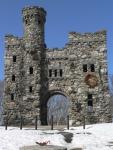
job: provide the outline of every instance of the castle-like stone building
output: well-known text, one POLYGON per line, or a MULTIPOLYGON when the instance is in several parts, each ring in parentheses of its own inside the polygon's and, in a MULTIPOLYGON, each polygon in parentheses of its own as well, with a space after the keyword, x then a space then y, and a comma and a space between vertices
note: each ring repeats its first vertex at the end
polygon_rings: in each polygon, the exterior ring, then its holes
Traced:
POLYGON ((21 115, 24 116, 24 120, 25 124, 33 123, 36 114, 42 125, 47 124, 47 104, 48 100, 52 95, 59 94, 63 95, 69 99, 70 105, 69 113, 70 119, 73 124, 81 124, 83 119, 84 114, 86 117, 86 123, 111 122, 110 103, 110 98, 108 86, 107 54, 106 41, 106 31, 101 31, 93 33, 85 33, 83 34, 75 32, 70 32, 68 37, 69 39, 64 48, 60 49, 56 48, 50 49, 46 47, 44 33, 44 27, 46 20, 46 12, 43 8, 37 7, 27 7, 22 10, 23 18, 24 30, 24 34, 22 38, 19 38, 12 35, 6 35, 5 38, 5 77, 4 100, 4 114, 8 115, 9 119, 9 124, 15 124, 19 123, 21 115))

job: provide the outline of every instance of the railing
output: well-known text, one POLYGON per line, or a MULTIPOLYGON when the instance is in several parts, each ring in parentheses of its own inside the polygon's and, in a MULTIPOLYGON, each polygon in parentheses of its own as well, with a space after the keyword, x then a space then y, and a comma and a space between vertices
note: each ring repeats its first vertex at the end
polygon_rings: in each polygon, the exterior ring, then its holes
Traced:
MULTIPOLYGON (((23 129, 24 123, 23 125, 24 121, 24 119, 21 115, 20 120, 20 125, 19 126, 21 131, 23 129)), ((35 116, 35 120, 34 127, 36 131, 38 128, 38 116, 35 116)), ((51 122, 50 127, 52 131, 54 128, 54 116, 51 116, 51 122)), ((8 120, 9 120, 7 116, 6 115, 5 122, 5 130, 7 130, 9 125, 8 124, 8 120)), ((66 126, 69 131, 69 116, 68 114, 67 119, 66 126)), ((59 126, 60 128, 60 125, 56 125, 59 126)))

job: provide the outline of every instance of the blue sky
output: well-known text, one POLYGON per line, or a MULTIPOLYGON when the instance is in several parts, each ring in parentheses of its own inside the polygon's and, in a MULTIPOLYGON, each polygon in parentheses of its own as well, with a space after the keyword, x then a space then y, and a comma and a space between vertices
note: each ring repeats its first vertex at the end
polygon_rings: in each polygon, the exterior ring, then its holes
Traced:
POLYGON ((47 12, 47 18, 45 28, 45 37, 46 43, 48 48, 57 47, 64 47, 65 44, 68 40, 68 32, 72 31, 81 32, 93 32, 98 31, 104 29, 106 29, 108 33, 107 37, 108 59, 108 70, 109 75, 113 74, 113 0, 0 0, 0 79, 4 79, 4 50, 5 52, 4 43, 4 38, 5 34, 13 34, 22 38, 23 32, 22 16, 21 11, 23 7, 33 5, 37 5, 43 7, 44 7, 47 12))

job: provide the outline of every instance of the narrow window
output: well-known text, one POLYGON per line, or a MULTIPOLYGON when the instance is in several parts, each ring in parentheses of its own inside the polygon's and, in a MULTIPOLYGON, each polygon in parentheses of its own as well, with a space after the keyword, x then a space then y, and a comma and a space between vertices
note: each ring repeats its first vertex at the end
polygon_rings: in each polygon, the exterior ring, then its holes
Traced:
POLYGON ((57 70, 54 70, 54 74, 56 78, 57 76, 57 70))
POLYGON ((12 102, 14 99, 14 94, 12 92, 11 97, 12 102))
POLYGON ((52 69, 49 69, 49 77, 52 77, 52 69))
POLYGON ((16 56, 14 54, 13 58, 13 62, 16 62, 16 56))
POLYGON ((88 112, 93 112, 93 103, 92 94, 88 94, 88 112))
POLYGON ((91 99, 92 99, 92 94, 88 94, 88 100, 91 99))
POLYGON ((60 77, 62 77, 63 73, 61 68, 60 71, 60 77))
POLYGON ((92 100, 88 100, 88 106, 92 106, 93 108, 93 101, 92 100))
POLYGON ((94 64, 92 64, 90 65, 91 71, 91 72, 95 72, 95 68, 94 64))
POLYGON ((32 86, 29 87, 29 92, 32 93, 32 86))
POLYGON ((87 64, 83 64, 83 72, 87 72, 87 64))
POLYGON ((33 67, 30 67, 29 69, 29 73, 32 74, 33 74, 33 67))
POLYGON ((15 75, 12 75, 12 81, 15 81, 15 75))

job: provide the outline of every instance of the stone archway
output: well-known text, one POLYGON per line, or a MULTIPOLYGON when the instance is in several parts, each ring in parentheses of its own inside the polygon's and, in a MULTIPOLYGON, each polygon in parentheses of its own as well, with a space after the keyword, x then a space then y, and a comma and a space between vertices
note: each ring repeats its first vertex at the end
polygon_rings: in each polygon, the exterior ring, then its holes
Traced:
POLYGON ((58 124, 62 125, 60 124, 66 124, 67 115, 69 114, 70 105, 70 101, 68 96, 67 96, 63 93, 59 91, 51 91, 47 93, 45 97, 44 95, 44 98, 41 104, 41 116, 40 116, 42 126, 43 125, 49 125, 51 121, 51 116, 53 115, 54 120, 54 124, 58 125, 58 124))

